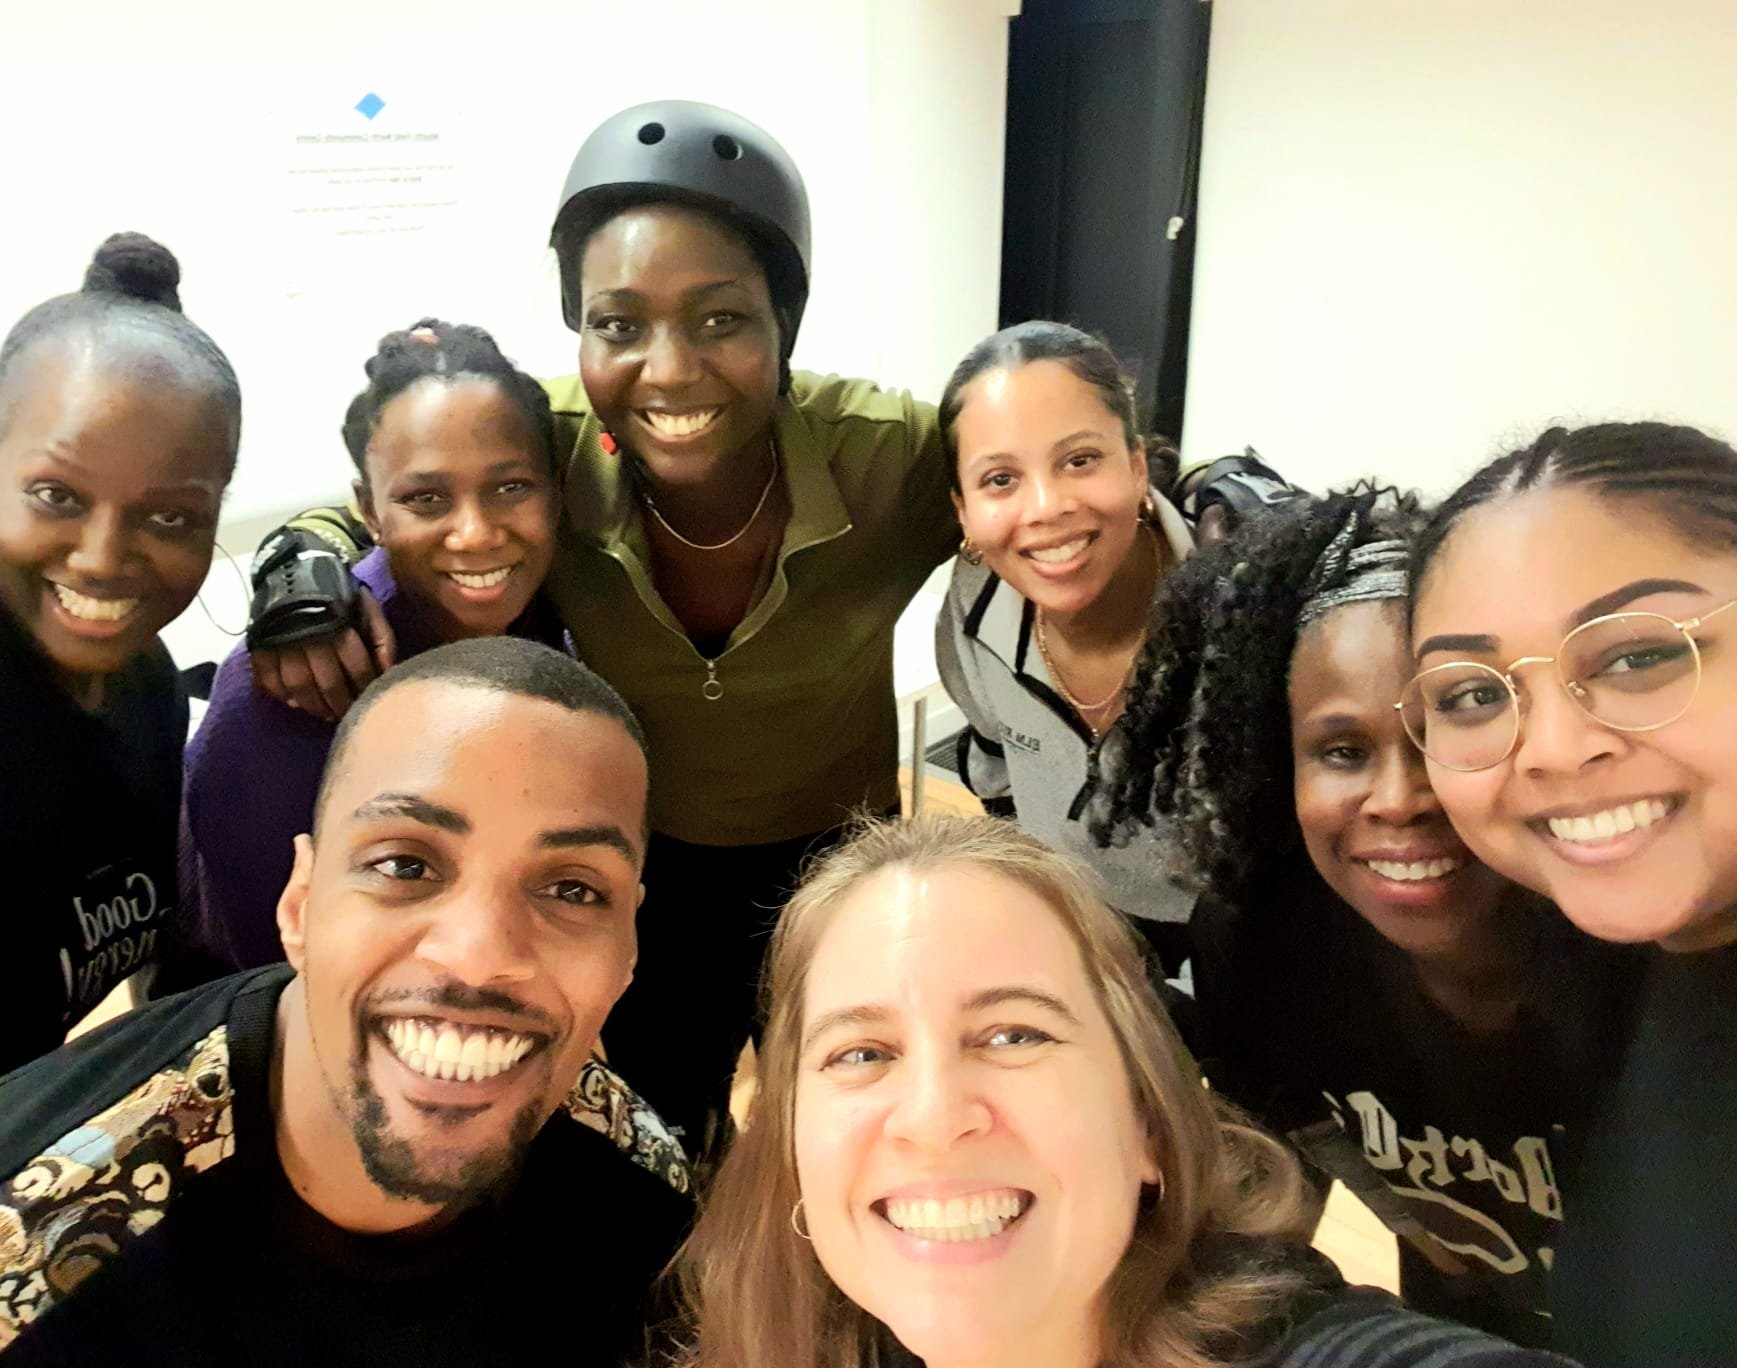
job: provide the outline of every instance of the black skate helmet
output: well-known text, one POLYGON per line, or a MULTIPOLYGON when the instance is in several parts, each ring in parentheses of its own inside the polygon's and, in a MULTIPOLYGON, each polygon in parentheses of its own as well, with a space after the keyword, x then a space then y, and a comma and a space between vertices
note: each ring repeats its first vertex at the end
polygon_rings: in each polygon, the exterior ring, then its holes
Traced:
POLYGON ((712 105, 678 100, 641 104, 608 118, 587 137, 568 172, 550 239, 560 261, 563 315, 574 332, 581 328, 577 282, 580 257, 589 236, 616 214, 638 205, 672 202, 708 211, 746 239, 764 269, 780 327, 781 357, 787 362, 807 301, 811 245, 808 199, 800 173, 784 148, 761 128, 738 115, 712 105))

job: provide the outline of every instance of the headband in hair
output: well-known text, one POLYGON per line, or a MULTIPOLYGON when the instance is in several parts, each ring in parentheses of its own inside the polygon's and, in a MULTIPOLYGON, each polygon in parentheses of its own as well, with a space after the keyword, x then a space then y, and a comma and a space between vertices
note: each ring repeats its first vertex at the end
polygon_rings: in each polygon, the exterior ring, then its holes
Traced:
POLYGON ((1311 577, 1315 585, 1299 614, 1299 630, 1332 610, 1353 603, 1399 599, 1406 597, 1408 544, 1397 539, 1372 542, 1346 551, 1346 544, 1356 532, 1352 522, 1326 548, 1311 577), (1326 582, 1334 582, 1331 588, 1319 587, 1326 582))

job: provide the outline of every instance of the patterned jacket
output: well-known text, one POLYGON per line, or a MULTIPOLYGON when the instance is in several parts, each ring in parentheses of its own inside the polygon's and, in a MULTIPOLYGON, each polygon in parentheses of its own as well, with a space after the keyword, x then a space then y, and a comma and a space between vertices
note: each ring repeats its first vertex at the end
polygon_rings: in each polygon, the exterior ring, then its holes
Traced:
MULTIPOLYGON (((294 975, 282 965, 244 973, 138 1010, 0 1080, 0 1350, 161 1222, 174 1218, 177 1200, 236 1156, 238 1091, 232 1084, 237 1055, 247 1049, 257 1061, 269 1059, 278 997, 294 975)), ((549 1127, 576 1123, 609 1138, 627 1161, 651 1171, 678 1193, 689 1193, 690 1175, 679 1145, 650 1107, 599 1061, 588 1060, 549 1127)))

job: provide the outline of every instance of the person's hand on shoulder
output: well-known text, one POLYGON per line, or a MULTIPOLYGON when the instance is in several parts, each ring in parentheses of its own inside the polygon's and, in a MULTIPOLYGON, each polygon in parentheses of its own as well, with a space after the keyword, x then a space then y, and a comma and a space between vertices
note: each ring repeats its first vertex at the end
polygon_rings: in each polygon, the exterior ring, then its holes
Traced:
POLYGON ((354 580, 345 559, 318 538, 292 525, 276 532, 261 546, 253 566, 254 597, 247 642, 258 687, 288 706, 335 723, 370 682, 396 662, 396 639, 376 598, 354 580))
POLYGON ((361 627, 344 628, 339 634, 276 648, 259 647, 250 652, 255 678, 264 691, 288 706, 329 721, 337 721, 373 679, 396 663, 396 639, 377 600, 364 588, 357 589, 361 627))

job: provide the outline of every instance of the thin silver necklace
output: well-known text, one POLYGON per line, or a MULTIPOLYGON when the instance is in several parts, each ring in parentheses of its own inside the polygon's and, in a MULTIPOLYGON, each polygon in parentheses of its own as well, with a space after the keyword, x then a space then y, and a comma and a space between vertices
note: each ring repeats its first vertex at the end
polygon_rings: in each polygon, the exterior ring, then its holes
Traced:
POLYGON ((780 463, 776 447, 769 437, 768 446, 772 459, 772 463, 767 482, 749 518, 736 534, 721 542, 714 544, 700 544, 685 537, 666 520, 658 509, 649 490, 642 489, 641 496, 648 510, 666 532, 688 548, 703 552, 718 551, 730 547, 741 539, 755 523, 766 505, 776 480, 780 463))

